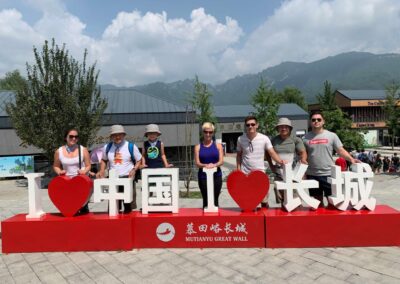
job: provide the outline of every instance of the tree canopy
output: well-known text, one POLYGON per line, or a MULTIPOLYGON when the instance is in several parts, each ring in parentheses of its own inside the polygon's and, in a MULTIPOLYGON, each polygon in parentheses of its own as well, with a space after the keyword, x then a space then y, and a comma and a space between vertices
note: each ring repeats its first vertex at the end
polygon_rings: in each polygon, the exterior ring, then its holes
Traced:
POLYGON ((294 87, 285 87, 284 90, 279 93, 279 96, 280 102, 285 103, 294 103, 296 104, 306 111, 308 110, 308 107, 305 101, 305 99, 303 95, 300 90, 294 87))
POLYGON ((399 135, 400 131, 399 121, 400 119, 400 110, 398 106, 400 99, 400 85, 393 82, 392 84, 386 87, 386 100, 382 107, 385 112, 386 116, 386 120, 385 122, 388 128, 389 136, 391 141, 389 142, 394 149, 395 137, 399 135))
POLYGON ((0 80, 0 90, 4 90, 15 91, 22 90, 27 87, 27 82, 25 78, 20 74, 19 70, 15 70, 11 72, 7 72, 4 78, 0 80))
POLYGON ((273 136, 277 133, 275 128, 277 121, 277 116, 279 105, 279 99, 276 90, 272 88, 269 84, 268 85, 262 77, 260 83, 255 94, 251 97, 252 105, 255 109, 254 114, 258 121, 259 125, 258 131, 265 134, 269 136, 273 136))
POLYGON ((108 103, 100 96, 101 92, 97 82, 99 72, 95 64, 88 66, 86 62, 88 51, 84 51, 82 63, 71 57, 65 46, 59 47, 53 38, 51 45, 46 40, 41 50, 33 48, 35 63, 31 64, 27 63, 27 85, 22 89, 16 90, 15 102, 8 104, 6 109, 11 119, 13 126, 24 145, 32 145, 43 149, 48 158, 52 159, 54 151, 64 143, 64 132, 71 128, 79 129, 80 143, 84 145, 91 145, 100 126, 99 121, 108 103))
MULTIPOLYGON (((194 90, 189 99, 190 102, 193 108, 197 113, 197 119, 200 125, 206 122, 210 122, 215 125, 217 121, 216 117, 214 116, 214 112, 213 107, 211 101, 212 93, 208 89, 207 85, 199 80, 198 75, 195 78, 194 90)), ((202 134, 200 131, 200 137, 202 134)))

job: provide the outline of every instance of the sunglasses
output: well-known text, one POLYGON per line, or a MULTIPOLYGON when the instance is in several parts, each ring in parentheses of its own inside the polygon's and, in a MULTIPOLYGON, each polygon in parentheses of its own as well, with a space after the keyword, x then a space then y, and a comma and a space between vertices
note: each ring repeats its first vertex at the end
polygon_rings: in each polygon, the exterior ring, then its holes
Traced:
POLYGON ((253 127, 257 124, 253 123, 248 123, 250 124, 246 124, 246 127, 253 127))
POLYGON ((77 139, 80 137, 77 135, 68 135, 69 140, 70 139, 75 139, 73 138, 77 139))
POLYGON ((204 134, 213 134, 213 131, 203 131, 204 134))
POLYGON ((320 118, 314 118, 310 120, 313 122, 320 122, 323 120, 320 118))

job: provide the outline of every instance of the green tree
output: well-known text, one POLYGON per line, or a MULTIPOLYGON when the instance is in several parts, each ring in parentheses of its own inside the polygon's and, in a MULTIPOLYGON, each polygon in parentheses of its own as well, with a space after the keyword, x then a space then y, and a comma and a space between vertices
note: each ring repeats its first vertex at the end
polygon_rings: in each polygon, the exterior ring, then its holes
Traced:
POLYGON ((279 93, 280 102, 285 103, 294 103, 296 104, 306 111, 308 110, 308 107, 305 101, 305 99, 303 95, 300 90, 294 87, 285 87, 283 91, 279 93))
POLYGON ((347 114, 342 111, 337 105, 335 101, 335 96, 333 91, 332 93, 331 85, 328 81, 324 81, 324 94, 316 96, 320 105, 325 121, 324 127, 328 130, 336 133, 342 142, 346 149, 359 149, 363 147, 364 143, 364 138, 360 131, 352 129, 352 121, 347 114))
MULTIPOLYGON (((211 101, 212 93, 208 89, 207 85, 199 80, 198 76, 195 77, 194 91, 189 100, 193 108, 197 113, 197 120, 201 126, 204 122, 210 122, 215 125, 217 121, 214 115, 213 107, 211 101)), ((200 136, 203 134, 200 132, 200 136)))
POLYGON ((27 87, 27 82, 25 78, 21 76, 20 72, 17 70, 15 70, 11 72, 7 72, 4 78, 0 80, 0 90, 18 91, 19 90, 21 91, 27 87))
POLYGON ((352 124, 352 120, 348 118, 347 114, 343 112, 340 108, 337 108, 333 110, 328 110, 322 111, 325 120, 325 124, 324 126, 326 129, 336 133, 342 142, 346 149, 359 149, 363 148, 364 142, 364 138, 360 131, 351 128, 352 124))
POLYGON ((322 94, 317 95, 317 99, 319 104, 320 105, 322 110, 335 110, 337 107, 337 105, 335 101, 335 95, 331 88, 331 83, 327 81, 325 81, 324 84, 324 93, 322 94))
POLYGON ((257 118, 259 125, 258 131, 265 134, 269 136, 273 136, 277 133, 275 128, 277 121, 277 116, 279 104, 279 99, 276 90, 272 88, 269 84, 268 85, 262 77, 260 83, 255 94, 251 97, 252 105, 255 109, 254 116, 257 118))
POLYGON ((394 148, 394 144, 395 138, 398 133, 400 129, 399 125, 400 111, 398 106, 400 99, 400 84, 393 83, 386 87, 386 100, 382 107, 385 112, 386 118, 385 122, 388 128, 388 129, 392 151, 394 148))
POLYGON ((9 103, 6 108, 17 134, 23 142, 23 145, 32 145, 42 149, 50 160, 52 160, 55 149, 64 143, 64 133, 67 129, 75 127, 79 130, 80 142, 84 145, 91 145, 100 126, 99 121, 108 103, 100 95, 100 88, 97 84, 98 74, 95 64, 88 67, 86 63, 87 53, 85 49, 82 64, 70 56, 64 45, 60 48, 53 39, 51 45, 46 40, 40 52, 36 47, 33 48, 35 63, 31 65, 27 63, 27 79, 28 83, 25 88, 16 91, 15 103, 9 103))

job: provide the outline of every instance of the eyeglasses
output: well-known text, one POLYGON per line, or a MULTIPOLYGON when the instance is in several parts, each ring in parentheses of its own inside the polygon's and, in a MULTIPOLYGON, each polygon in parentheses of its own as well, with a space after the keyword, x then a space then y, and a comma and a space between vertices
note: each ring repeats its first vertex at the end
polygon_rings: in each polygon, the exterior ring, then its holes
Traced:
POLYGON ((213 131, 203 131, 204 134, 213 134, 213 131))
POLYGON ((314 118, 310 120, 313 122, 320 122, 323 120, 320 118, 314 118))
POLYGON ((249 141, 249 152, 251 152, 251 154, 254 150, 253 146, 251 141, 249 141))
POLYGON ((246 127, 253 127, 257 124, 253 123, 250 123, 246 124, 246 127))
POLYGON ((77 139, 80 137, 77 135, 68 135, 68 138, 71 139, 77 139))

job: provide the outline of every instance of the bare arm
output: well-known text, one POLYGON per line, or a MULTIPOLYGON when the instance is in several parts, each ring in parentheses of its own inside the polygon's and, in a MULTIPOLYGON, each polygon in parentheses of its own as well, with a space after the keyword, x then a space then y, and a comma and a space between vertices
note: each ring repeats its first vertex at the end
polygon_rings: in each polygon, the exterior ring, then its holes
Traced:
POLYGON ((143 143, 142 152, 141 167, 144 168, 146 168, 147 167, 145 159, 145 147, 143 143))
POLYGON ((219 160, 215 166, 218 167, 222 165, 223 165, 224 161, 223 160, 224 155, 223 150, 222 144, 219 143, 215 145, 217 145, 217 148, 219 152, 219 160))
POLYGON ((265 158, 267 161, 271 170, 271 171, 275 173, 276 172, 276 168, 272 161, 271 157, 268 151, 266 151, 265 154, 265 158))
POLYGON ((104 178, 105 176, 105 170, 107 163, 107 161, 103 160, 101 160, 100 165, 100 169, 98 173, 96 175, 97 178, 104 178))
POLYGON ((241 169, 242 156, 242 152, 240 151, 237 152, 236 161, 236 169, 240 171, 241 169))
POLYGON ((129 173, 128 177, 130 178, 134 178, 136 174, 136 173, 139 169, 141 166, 142 161, 141 160, 143 159, 140 159, 140 160, 136 162, 133 168, 129 173))
POLYGON ((339 155, 345 159, 353 164, 355 163, 359 163, 361 162, 357 159, 355 159, 342 147, 340 147, 337 152, 339 155))
POLYGON ((276 163, 281 164, 285 164, 285 160, 284 162, 275 151, 273 148, 269 148, 268 150, 267 148, 267 151, 270 156, 276 163))
POLYGON ((55 152, 54 157, 53 168, 54 172, 58 175, 64 175, 66 173, 65 170, 62 169, 62 166, 59 157, 59 151, 58 148, 55 152))
POLYGON ((199 154, 199 150, 200 148, 199 143, 197 146, 196 144, 194 149, 195 159, 195 163, 198 168, 203 168, 205 165, 201 163, 200 164, 199 154))
POLYGON ((298 154, 300 158, 300 162, 303 164, 308 164, 307 159, 307 153, 305 149, 298 151, 298 153, 296 154, 298 154))
POLYGON ((173 165, 168 163, 165 153, 164 144, 165 143, 161 142, 161 157, 165 168, 173 167, 173 165))
POLYGON ((84 175, 86 174, 90 171, 91 167, 90 156, 88 151, 86 147, 83 147, 83 157, 84 159, 85 167, 84 169, 80 169, 78 170, 78 174, 82 174, 84 175))

